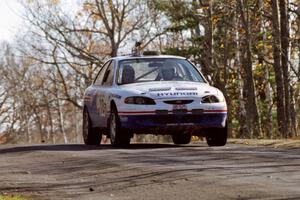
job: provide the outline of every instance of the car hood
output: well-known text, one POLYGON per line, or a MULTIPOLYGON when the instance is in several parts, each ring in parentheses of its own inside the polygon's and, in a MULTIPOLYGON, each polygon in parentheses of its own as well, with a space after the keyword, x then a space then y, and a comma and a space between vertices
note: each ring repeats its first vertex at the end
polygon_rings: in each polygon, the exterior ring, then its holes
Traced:
POLYGON ((181 81, 161 81, 159 82, 153 82, 135 83, 123 85, 119 86, 121 87, 119 88, 128 92, 143 95, 149 96, 149 97, 157 99, 158 98, 176 98, 183 97, 181 98, 190 97, 201 97, 205 95, 213 94, 217 94, 221 92, 218 89, 211 86, 206 83, 191 82, 181 81))

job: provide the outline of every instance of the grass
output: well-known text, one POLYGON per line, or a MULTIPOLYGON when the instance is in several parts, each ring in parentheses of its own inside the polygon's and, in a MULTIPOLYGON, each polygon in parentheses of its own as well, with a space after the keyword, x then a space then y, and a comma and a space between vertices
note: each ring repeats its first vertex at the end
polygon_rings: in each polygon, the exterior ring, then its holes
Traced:
POLYGON ((17 195, 0 195, 0 200, 30 200, 30 199, 17 195))
POLYGON ((229 139, 229 143, 238 144, 243 144, 257 146, 270 146, 276 148, 282 147, 293 148, 299 148, 300 146, 300 140, 298 139, 278 139, 274 140, 270 139, 233 139, 229 139))

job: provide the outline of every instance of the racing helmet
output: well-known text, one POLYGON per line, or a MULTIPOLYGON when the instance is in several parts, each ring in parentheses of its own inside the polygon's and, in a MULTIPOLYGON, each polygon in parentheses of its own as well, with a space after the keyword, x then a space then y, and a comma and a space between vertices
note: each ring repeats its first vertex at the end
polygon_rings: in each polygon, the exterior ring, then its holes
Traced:
POLYGON ((124 84, 133 83, 135 79, 135 72, 132 66, 130 65, 124 65, 122 73, 122 82, 121 80, 122 84, 124 84))
POLYGON ((173 64, 172 63, 168 63, 168 65, 163 66, 161 69, 161 75, 163 80, 173 80, 175 77, 175 68, 173 64))

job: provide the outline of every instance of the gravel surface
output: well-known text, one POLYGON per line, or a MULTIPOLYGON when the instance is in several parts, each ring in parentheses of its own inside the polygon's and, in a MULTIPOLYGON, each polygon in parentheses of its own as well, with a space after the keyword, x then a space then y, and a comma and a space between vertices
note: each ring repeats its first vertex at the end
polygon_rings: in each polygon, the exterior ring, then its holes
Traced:
POLYGON ((190 145, 178 146, 170 144, 134 144, 126 149, 113 148, 109 145, 104 145, 97 147, 91 147, 79 144, 59 145, 42 145, 24 146, 4 145, 0 146, 0 193, 5 194, 19 194, 36 199, 81 199, 114 200, 162 200, 235 199, 300 199, 300 149, 294 148, 276 148, 235 144, 230 144, 224 147, 216 148, 207 147, 204 142, 190 145))

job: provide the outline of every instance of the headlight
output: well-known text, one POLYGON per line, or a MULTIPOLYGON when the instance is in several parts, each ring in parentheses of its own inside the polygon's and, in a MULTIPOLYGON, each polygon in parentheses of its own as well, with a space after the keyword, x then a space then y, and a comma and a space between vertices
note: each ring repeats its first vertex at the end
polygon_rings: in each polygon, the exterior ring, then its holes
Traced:
POLYGON ((218 96, 218 97, 214 95, 209 95, 202 97, 201 102, 202 103, 215 103, 224 102, 224 97, 222 96, 218 96))
POLYGON ((146 97, 132 96, 134 97, 129 97, 125 98, 124 102, 126 103, 124 104, 132 104, 147 105, 154 105, 156 104, 154 100, 150 98, 146 97))

